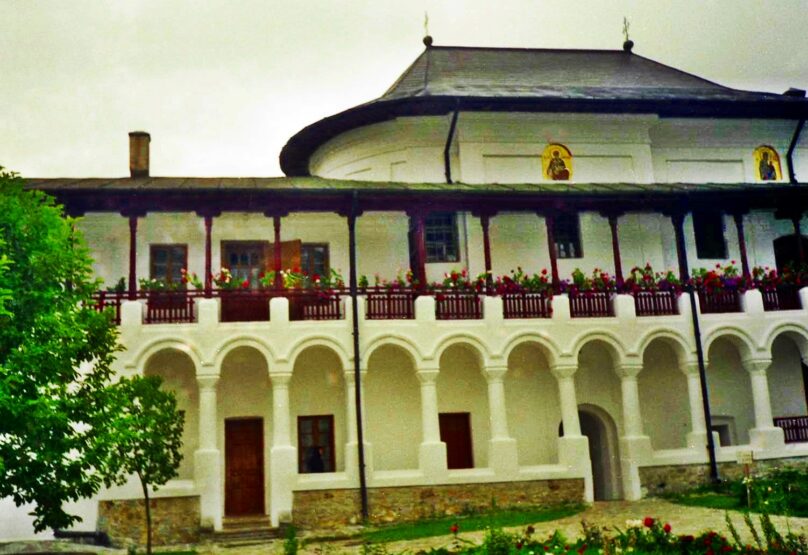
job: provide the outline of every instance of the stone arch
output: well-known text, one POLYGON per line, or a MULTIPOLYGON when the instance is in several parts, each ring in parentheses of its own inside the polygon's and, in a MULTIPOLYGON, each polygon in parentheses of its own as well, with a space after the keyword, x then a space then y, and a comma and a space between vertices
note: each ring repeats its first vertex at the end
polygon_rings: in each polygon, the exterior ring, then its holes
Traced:
POLYGON ((485 368, 491 357, 489 351, 484 343, 477 337, 473 335, 465 333, 449 335, 441 339, 433 351, 433 356, 429 357, 439 361, 447 350, 452 347, 459 345, 464 345, 474 353, 477 358, 481 368, 485 368))
POLYGON ((581 422, 582 432, 589 440, 590 460, 592 465, 594 494, 596 500, 610 500, 622 498, 620 459, 617 424, 611 414, 601 406, 589 403, 584 403, 578 405, 579 418, 581 422), (591 420, 586 417, 591 415, 591 420))
POLYGON ((353 357, 346 352, 344 347, 341 343, 330 336, 324 335, 317 335, 305 337, 294 344, 288 353, 287 359, 293 369, 301 353, 312 347, 323 347, 333 352, 339 359, 342 365, 343 370, 350 369, 353 357))
POLYGON ((601 410, 605 411, 614 422, 619 430, 623 430, 623 400, 621 380, 618 370, 623 359, 620 346, 608 334, 587 334, 585 341, 580 341, 576 350, 576 360, 578 368, 574 376, 577 400, 579 404, 598 406, 601 410))
POLYGON ((676 331, 668 329, 654 329, 643 335, 638 342, 635 350, 642 358, 649 345, 655 341, 662 340, 673 350, 677 358, 677 362, 681 364, 692 359, 692 347, 683 336, 676 331))
POLYGON ((242 335, 229 338, 217 346, 215 351, 216 355, 214 362, 215 368, 220 369, 223 362, 228 355, 233 351, 242 347, 249 347, 259 352, 265 360, 268 368, 274 364, 275 360, 275 356, 270 346, 260 337, 249 335, 242 335))
POLYGON ((601 343, 605 346, 611 357, 613 365, 616 367, 620 366, 626 358, 626 352, 624 347, 616 336, 610 332, 602 331, 596 331, 592 332, 585 332, 578 336, 573 342, 572 355, 575 359, 579 358, 581 350, 588 344, 593 343, 601 343))
POLYGON ((722 326, 712 329, 703 339, 703 350, 707 357, 711 347, 716 340, 721 339, 725 339, 731 342, 737 348, 742 360, 743 359, 751 358, 757 350, 754 342, 745 330, 737 327, 727 326, 722 326))
POLYGON ((797 346, 804 361, 808 358, 808 331, 803 327, 791 322, 778 324, 768 332, 764 345, 766 352, 771 353, 774 342, 782 335, 788 336, 797 346))
POLYGON ((150 358, 157 353, 164 350, 174 350, 186 354, 194 364, 196 373, 202 365, 202 359, 199 349, 191 343, 172 338, 162 338, 151 342, 142 347, 138 353, 133 357, 134 367, 140 369, 145 368, 150 358))
POLYGON ((377 350, 390 346, 394 346, 400 349, 407 354, 413 364, 417 369, 419 361, 423 359, 416 344, 407 337, 392 335, 384 335, 374 338, 364 349, 363 358, 366 364, 377 350))
POLYGON ((557 364, 560 353, 557 347, 550 338, 533 332, 526 333, 518 333, 507 340, 505 346, 502 351, 502 358, 507 361, 514 350, 524 344, 532 344, 539 348, 542 352, 550 367, 552 367, 557 364))
POLYGON ((772 361, 766 372, 771 402, 772 413, 775 418, 782 417, 803 416, 808 414, 808 368, 804 361, 808 359, 808 333, 800 326, 790 323, 778 325, 767 337, 766 345, 772 361))
POLYGON ((744 360, 750 357, 754 350, 752 344, 745 335, 732 328, 722 328, 713 331, 704 343, 704 350, 706 359, 708 392, 711 409, 712 422, 708 422, 708 427, 718 432, 721 445, 744 445, 750 443, 749 431, 755 425, 751 378, 744 365, 744 360))

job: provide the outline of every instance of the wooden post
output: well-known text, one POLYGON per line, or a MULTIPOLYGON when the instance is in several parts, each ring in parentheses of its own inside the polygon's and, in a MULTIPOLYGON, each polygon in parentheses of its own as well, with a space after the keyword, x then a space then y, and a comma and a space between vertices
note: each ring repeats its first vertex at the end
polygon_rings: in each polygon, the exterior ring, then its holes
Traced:
POLYGON ((411 216, 414 226, 414 233, 413 235, 416 259, 416 268, 412 269, 418 282, 419 289, 425 287, 427 283, 426 270, 425 266, 426 262, 425 227, 425 217, 424 213, 420 211, 416 211, 411 216))
POLYGON ((549 214, 544 214, 547 235, 548 247, 550 258, 552 283, 555 288, 560 282, 557 260, 557 255, 555 242, 554 225, 554 217, 549 214))
POLYGON ((205 273, 204 292, 205 298, 212 298, 212 240, 211 236, 212 230, 212 222, 213 216, 207 213, 204 217, 205 233, 205 273))
POLYGON ((743 212, 734 212, 733 216, 736 228, 740 253, 740 257, 743 277, 748 279, 750 276, 750 270, 748 262, 747 250, 745 238, 743 218, 743 212))
POLYGON ((689 279, 689 272, 683 226, 684 218, 684 213, 678 212, 670 215, 675 234, 678 263, 679 267, 680 279, 684 285, 689 279))
POLYGON ((138 215, 130 215, 129 220, 130 240, 128 290, 128 295, 130 300, 135 300, 137 297, 137 274, 136 270, 137 256, 137 224, 138 215))
POLYGON ((801 213, 791 217, 793 223, 795 239, 797 243, 798 253, 798 262, 800 268, 804 265, 805 261, 805 254, 803 246, 801 231, 801 213))
POLYGON ((611 232, 611 236, 615 271, 615 278, 618 291, 622 290, 623 284, 623 275, 619 242, 618 229, 618 214, 609 214, 608 219, 611 232))
POLYGON ((480 220, 483 233, 484 262, 486 278, 486 283, 489 288, 492 284, 492 266, 490 242, 489 230, 490 218, 490 214, 480 214, 480 220))
POLYGON ((273 252, 274 258, 273 265, 275 274, 274 277, 274 287, 277 289, 283 289, 282 266, 281 239, 281 215, 273 215, 274 239, 274 245, 273 252))

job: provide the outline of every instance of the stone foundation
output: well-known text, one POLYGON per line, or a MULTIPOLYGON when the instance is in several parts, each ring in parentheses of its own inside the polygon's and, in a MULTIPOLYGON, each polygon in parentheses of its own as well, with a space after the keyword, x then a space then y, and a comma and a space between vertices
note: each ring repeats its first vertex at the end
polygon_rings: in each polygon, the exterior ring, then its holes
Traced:
MULTIPOLYGON (((489 510, 493 507, 504 508, 551 506, 582 502, 584 494, 584 479, 552 480, 470 484, 373 488, 367 489, 371 523, 382 523, 413 520, 489 510)), ((302 528, 334 528, 358 522, 361 511, 360 497, 358 489, 333 489, 327 490, 295 491, 293 495, 293 524, 302 528)))
MULTIPOLYGON (((696 464, 694 465, 677 465, 646 467, 640 467, 639 471, 642 487, 649 496, 683 492, 708 483, 709 479, 709 464, 696 464)), ((800 458, 776 459, 754 461, 751 471, 759 473, 771 468, 793 467, 808 468, 808 457, 798 457, 800 458)), ((718 464, 719 475, 722 479, 735 480, 742 479, 744 472, 743 466, 733 462, 723 462, 718 464)))
MULTIPOLYGON (((153 545, 167 545, 193 543, 199 541, 200 515, 200 500, 197 496, 150 499, 152 523, 152 537, 153 545)), ((146 529, 144 500, 140 499, 99 501, 98 530, 107 533, 115 546, 141 545, 146 545, 146 529)))

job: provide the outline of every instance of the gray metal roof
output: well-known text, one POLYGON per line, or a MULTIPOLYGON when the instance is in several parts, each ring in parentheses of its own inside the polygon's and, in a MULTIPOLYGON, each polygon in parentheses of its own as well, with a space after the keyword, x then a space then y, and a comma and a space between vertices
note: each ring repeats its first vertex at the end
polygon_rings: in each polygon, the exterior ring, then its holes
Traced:
POLYGON ((624 50, 566 50, 454 47, 430 46, 422 53, 385 94, 379 98, 311 124, 290 138, 280 154, 281 169, 289 176, 309 176, 309 158, 319 146, 347 130, 403 116, 440 115, 454 111, 567 112, 598 113, 646 113, 669 117, 727 117, 801 119, 808 117, 808 99, 790 95, 734 90, 624 50))

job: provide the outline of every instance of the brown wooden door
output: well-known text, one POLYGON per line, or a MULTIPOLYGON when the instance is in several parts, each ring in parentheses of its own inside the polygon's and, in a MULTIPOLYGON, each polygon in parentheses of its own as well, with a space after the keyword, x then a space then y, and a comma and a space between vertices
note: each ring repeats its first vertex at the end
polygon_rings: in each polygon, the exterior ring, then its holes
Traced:
MULTIPOLYGON (((280 246, 281 252, 281 268, 283 271, 290 270, 301 270, 301 256, 302 240, 289 241, 281 242, 280 246)), ((267 243, 266 256, 266 271, 274 271, 274 243, 267 243)))
POLYGON ((447 445, 447 465, 449 469, 473 468, 473 456, 470 417, 470 413, 439 413, 440 440, 447 445))
POLYGON ((261 418, 225 420, 225 515, 230 516, 265 514, 264 497, 263 422, 261 418))

